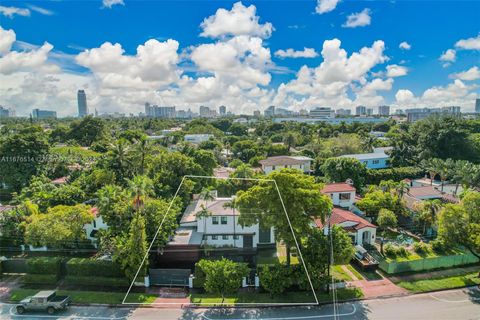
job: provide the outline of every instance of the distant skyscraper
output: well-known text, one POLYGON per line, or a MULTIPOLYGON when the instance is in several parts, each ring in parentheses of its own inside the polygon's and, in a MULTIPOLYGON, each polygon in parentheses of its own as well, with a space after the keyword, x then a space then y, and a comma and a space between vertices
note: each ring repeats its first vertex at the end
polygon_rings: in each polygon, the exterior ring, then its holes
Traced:
POLYGON ((480 98, 477 98, 476 101, 475 107, 475 111, 476 113, 480 113, 480 98))
POLYGON ((366 110, 366 114, 369 116, 373 115, 373 108, 367 108, 366 110))
POLYGON ((390 114, 390 106, 386 106, 386 105, 384 106, 379 106, 378 109, 378 114, 382 116, 389 116, 390 114))
POLYGON ((315 118, 333 118, 335 115, 334 111, 329 107, 317 107, 309 111, 309 116, 315 118))
POLYGON ((275 114, 275 106, 271 105, 273 106, 269 106, 264 112, 265 117, 273 117, 275 114))
POLYGON ((226 106, 223 105, 219 107, 219 112, 220 116, 225 116, 226 114, 226 106))
POLYGON ((54 111, 43 110, 37 109, 33 109, 32 112, 32 118, 37 119, 44 119, 53 118, 57 118, 57 113, 54 111))
POLYGON ((78 90, 77 94, 78 108, 78 113, 79 117, 84 117, 88 115, 88 111, 87 104, 86 94, 84 90, 78 90))
POLYGON ((356 115, 366 115, 367 113, 367 108, 364 106, 357 106, 356 109, 356 115))

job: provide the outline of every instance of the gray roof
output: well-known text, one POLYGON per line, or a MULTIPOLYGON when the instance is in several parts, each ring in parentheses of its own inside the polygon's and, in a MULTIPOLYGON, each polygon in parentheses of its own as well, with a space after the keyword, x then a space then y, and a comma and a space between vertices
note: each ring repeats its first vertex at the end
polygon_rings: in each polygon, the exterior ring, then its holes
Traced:
POLYGON ((231 202, 232 198, 215 198, 217 199, 207 201, 200 199, 192 201, 185 211, 183 215, 180 223, 186 223, 193 222, 197 221, 197 214, 202 210, 202 206, 206 208, 210 212, 212 216, 237 216, 240 214, 238 210, 233 211, 233 209, 229 208, 224 208, 224 205, 231 202))
POLYGON ((277 165, 295 165, 302 164, 308 161, 314 161, 311 158, 302 156, 273 156, 275 157, 270 157, 266 159, 262 160, 259 161, 260 164, 268 166, 277 165))

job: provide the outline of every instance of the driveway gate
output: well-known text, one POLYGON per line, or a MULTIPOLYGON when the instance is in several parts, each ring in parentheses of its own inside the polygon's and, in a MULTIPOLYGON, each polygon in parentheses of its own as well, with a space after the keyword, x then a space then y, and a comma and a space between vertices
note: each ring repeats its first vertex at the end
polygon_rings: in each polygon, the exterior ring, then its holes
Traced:
POLYGON ((188 287, 189 283, 189 278, 191 273, 191 269, 149 269, 150 284, 160 286, 177 286, 188 287))

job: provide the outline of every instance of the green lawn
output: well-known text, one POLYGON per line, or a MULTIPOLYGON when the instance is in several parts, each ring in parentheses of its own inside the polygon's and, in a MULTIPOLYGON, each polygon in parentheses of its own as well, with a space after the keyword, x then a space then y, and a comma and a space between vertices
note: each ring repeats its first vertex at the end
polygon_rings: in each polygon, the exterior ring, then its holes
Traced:
POLYGON ((445 289, 450 289, 468 286, 476 285, 480 284, 480 280, 478 277, 478 272, 474 272, 463 275, 450 276, 439 278, 421 280, 411 281, 403 281, 396 284, 410 291, 415 292, 424 292, 440 290, 445 289))
MULTIPOLYGON (((234 305, 240 303, 261 303, 263 304, 268 303, 272 304, 279 303, 315 303, 315 299, 312 293, 308 292, 287 292, 277 296, 272 297, 267 293, 241 293, 237 295, 230 295, 225 297, 223 304, 222 303, 222 298, 217 295, 209 294, 192 294, 191 299, 192 303, 212 306, 217 305, 234 305)), ((361 290, 357 288, 351 289, 341 289, 337 290, 337 296, 338 300, 342 300, 357 299, 363 297, 363 294, 361 290)), ((332 300, 332 296, 322 292, 317 292, 317 297, 320 302, 327 302, 332 300)))
POLYGON ((348 270, 349 269, 359 280, 363 280, 364 278, 364 276, 359 272, 350 264, 346 265, 346 266, 348 270))
MULTIPOLYGON (((126 293, 110 292, 82 291, 59 290, 56 294, 63 295, 67 295, 71 297, 73 303, 89 303, 112 304, 121 304, 126 293)), ((157 295, 134 293, 130 293, 126 302, 129 303, 152 303, 157 297, 157 295)), ((14 289, 11 294, 10 299, 12 301, 19 301, 38 292, 38 289, 14 289)))
POLYGON ((351 281, 353 280, 351 276, 343 270, 341 265, 335 265, 331 267, 331 274, 336 280, 351 281))

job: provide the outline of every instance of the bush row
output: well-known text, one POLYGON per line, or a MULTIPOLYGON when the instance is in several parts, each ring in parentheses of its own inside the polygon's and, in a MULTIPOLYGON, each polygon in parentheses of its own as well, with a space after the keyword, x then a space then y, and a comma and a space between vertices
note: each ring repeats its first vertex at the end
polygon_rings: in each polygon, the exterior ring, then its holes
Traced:
POLYGON ((64 280, 64 284, 69 285, 97 286, 116 287, 128 287, 130 283, 126 278, 99 277, 79 276, 67 276, 64 280))
POLYGON ((111 261, 100 260, 96 260, 84 258, 72 258, 67 262, 66 266, 67 276, 90 276, 94 275, 96 277, 110 277, 114 278, 119 277, 124 277, 124 274, 119 265, 111 261))
POLYGON ((26 274, 22 279, 22 283, 27 284, 49 284, 54 285, 56 284, 58 279, 56 274, 26 274))
POLYGON ((27 273, 30 274, 55 275, 58 278, 62 272, 62 258, 58 257, 39 257, 37 258, 31 258, 26 260, 27 268, 27 273))
POLYGON ((408 252, 405 247, 401 246, 397 246, 390 243, 387 243, 384 247, 384 252, 386 256, 393 259, 397 257, 398 256, 403 257, 407 257, 409 253, 408 252))
POLYGON ((366 174, 366 178, 365 180, 366 184, 373 184, 377 185, 383 180, 387 180, 400 181, 404 179, 410 179, 422 177, 424 173, 424 170, 420 168, 416 167, 396 167, 398 168, 376 169, 368 169, 366 174))

